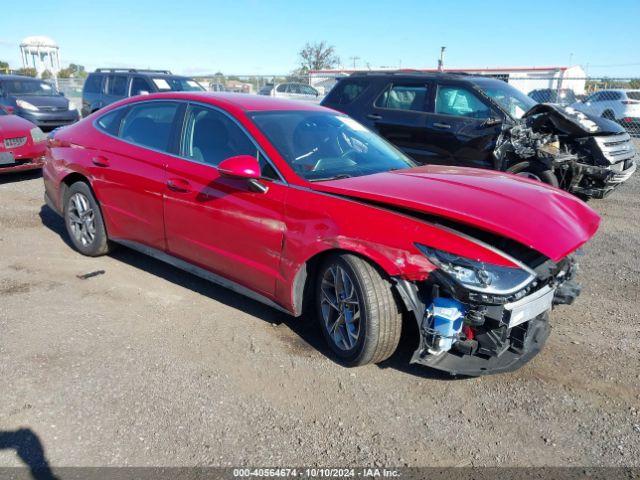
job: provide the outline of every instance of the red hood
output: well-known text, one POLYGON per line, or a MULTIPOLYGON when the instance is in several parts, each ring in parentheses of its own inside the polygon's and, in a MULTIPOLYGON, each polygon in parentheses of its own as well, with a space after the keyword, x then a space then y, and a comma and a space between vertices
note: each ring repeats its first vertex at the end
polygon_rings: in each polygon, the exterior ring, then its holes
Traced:
POLYGON ((599 215, 577 198, 563 191, 546 186, 538 182, 504 173, 477 169, 430 165, 416 168, 337 180, 313 183, 312 188, 324 192, 364 199, 438 216, 474 226, 515 240, 557 261, 578 248, 595 234, 600 222, 599 215))
POLYGON ((0 115, 0 139, 9 138, 28 135, 31 129, 35 127, 35 125, 23 118, 16 115, 0 115))

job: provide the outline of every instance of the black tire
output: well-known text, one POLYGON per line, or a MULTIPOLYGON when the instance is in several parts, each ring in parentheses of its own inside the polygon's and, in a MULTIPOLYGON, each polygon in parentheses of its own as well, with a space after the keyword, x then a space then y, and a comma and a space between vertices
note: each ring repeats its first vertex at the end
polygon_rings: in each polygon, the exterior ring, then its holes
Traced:
POLYGON ((316 283, 315 299, 317 316, 322 331, 329 346, 336 356, 347 366, 357 366, 384 361, 394 353, 399 343, 402 326, 402 313, 393 294, 391 283, 369 262, 351 253, 330 256, 320 267, 316 283), (336 315, 340 309, 329 307, 327 301, 323 302, 323 288, 330 291, 329 284, 322 280, 333 275, 331 270, 337 267, 347 273, 355 289, 360 314, 358 322, 358 335, 351 348, 344 348, 348 345, 340 346, 330 332, 322 307, 336 315))
POLYGON ((611 110, 607 110, 603 112, 602 117, 603 118, 610 120, 615 121, 615 115, 611 110))
POLYGON ((65 193, 64 204, 64 218, 67 231, 73 245, 82 254, 93 257, 107 254, 111 249, 100 208, 89 186, 83 182, 76 182, 69 187, 65 193), (77 201, 82 199, 86 200, 87 208, 83 215, 78 215, 77 201), (80 227, 78 227, 79 223, 77 220, 81 217, 88 220, 80 227), (89 227, 89 221, 88 217, 91 217, 92 223, 92 228, 89 227))
POLYGON ((507 172, 537 180, 557 188, 560 185, 557 177, 552 170, 548 169, 543 165, 534 162, 524 161, 507 168, 507 172))

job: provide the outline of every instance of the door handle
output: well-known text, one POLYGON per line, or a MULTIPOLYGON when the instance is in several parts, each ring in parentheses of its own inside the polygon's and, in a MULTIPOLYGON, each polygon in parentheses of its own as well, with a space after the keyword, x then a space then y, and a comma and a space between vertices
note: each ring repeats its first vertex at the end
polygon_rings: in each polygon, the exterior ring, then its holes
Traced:
POLYGON ((368 114, 366 117, 372 120, 381 120, 382 118, 382 116, 377 114, 368 114))
POLYGON ((102 167, 107 167, 111 166, 109 160, 105 157, 100 155, 92 158, 92 163, 97 166, 102 167))
POLYGON ((451 128, 451 125, 450 124, 435 122, 437 123, 433 123, 433 126, 436 128, 449 129, 451 128))
POLYGON ((169 179, 167 182, 168 189, 173 191, 182 193, 186 193, 191 191, 190 184, 186 180, 180 179, 169 179))

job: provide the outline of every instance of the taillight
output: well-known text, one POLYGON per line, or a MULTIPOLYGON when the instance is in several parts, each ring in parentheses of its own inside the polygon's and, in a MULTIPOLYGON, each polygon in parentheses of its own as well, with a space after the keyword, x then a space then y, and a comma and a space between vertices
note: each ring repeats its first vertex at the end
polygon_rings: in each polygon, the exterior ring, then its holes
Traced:
POLYGON ((9 114, 13 114, 14 112, 14 107, 10 106, 0 106, 0 108, 1 108, 9 114))
POLYGON ((628 117, 624 117, 622 120, 622 122, 627 123, 631 123, 633 122, 633 118, 628 117))

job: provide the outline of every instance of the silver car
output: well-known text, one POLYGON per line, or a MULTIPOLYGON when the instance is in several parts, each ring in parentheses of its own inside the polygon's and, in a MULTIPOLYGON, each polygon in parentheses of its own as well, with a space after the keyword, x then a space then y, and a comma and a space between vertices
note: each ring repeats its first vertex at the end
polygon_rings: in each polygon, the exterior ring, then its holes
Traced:
POLYGON ((292 82, 286 82, 288 83, 272 84, 267 84, 259 90, 258 94, 262 95, 299 100, 317 102, 321 100, 319 91, 307 84, 292 82))
POLYGON ((608 89, 598 91, 590 95, 582 101, 572 104, 571 107, 584 113, 601 117, 618 122, 630 133, 636 135, 640 135, 640 90, 624 89, 608 89))

